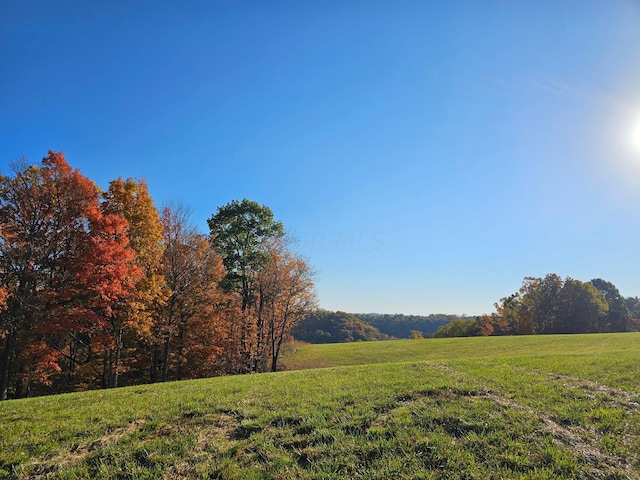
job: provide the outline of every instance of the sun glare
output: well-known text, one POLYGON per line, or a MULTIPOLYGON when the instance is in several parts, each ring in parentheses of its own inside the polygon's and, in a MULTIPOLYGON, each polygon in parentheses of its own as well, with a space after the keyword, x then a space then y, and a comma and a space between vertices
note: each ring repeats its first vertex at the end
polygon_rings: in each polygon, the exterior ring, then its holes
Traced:
POLYGON ((630 142, 632 147, 636 153, 640 154, 640 115, 638 115, 630 133, 630 142))

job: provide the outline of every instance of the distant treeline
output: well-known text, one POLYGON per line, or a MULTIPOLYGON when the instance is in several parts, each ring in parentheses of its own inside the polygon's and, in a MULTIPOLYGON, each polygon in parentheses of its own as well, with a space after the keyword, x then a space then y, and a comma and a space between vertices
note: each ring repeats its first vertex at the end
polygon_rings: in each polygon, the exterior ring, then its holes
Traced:
POLYGON ((389 336, 384 334, 378 329, 364 322, 352 314, 339 311, 335 312, 320 310, 298 323, 292 330, 291 334, 295 339, 311 343, 338 343, 362 341, 382 340, 389 339, 389 336))
POLYGON ((595 279, 585 282, 568 277, 564 280, 556 274, 547 274, 544 278, 526 277, 519 291, 501 299, 496 305, 496 312, 490 315, 484 315, 471 319, 459 319, 439 328, 435 337, 455 337, 501 335, 537 334, 598 333, 636 331, 640 329, 640 299, 636 297, 624 298, 612 283, 602 279, 595 279))
POLYGON ((568 277, 564 279, 555 274, 548 274, 544 278, 526 277, 521 288, 513 294, 503 298, 495 304, 496 312, 489 315, 467 317, 445 314, 433 314, 426 316, 395 314, 330 312, 320 311, 303 320, 293 329, 292 334, 295 339, 313 343, 333 343, 393 339, 432 337, 458 337, 504 335, 623 332, 640 330, 640 297, 623 297, 612 283, 602 279, 595 279, 585 282, 568 277))
POLYGON ((295 339, 312 343, 337 343, 361 341, 384 340, 394 338, 410 338, 418 334, 425 337, 434 335, 439 328, 460 317, 454 315, 438 314, 423 316, 396 314, 380 314, 376 313, 360 314, 352 314, 339 311, 335 312, 321 310, 302 321, 291 331, 295 339))
POLYGON ((438 329, 456 319, 460 319, 458 315, 440 314, 431 314, 427 316, 395 314, 387 314, 369 313, 365 314, 355 313, 356 317, 379 330, 386 335, 400 339, 412 337, 412 332, 420 332, 424 337, 433 336, 438 329))

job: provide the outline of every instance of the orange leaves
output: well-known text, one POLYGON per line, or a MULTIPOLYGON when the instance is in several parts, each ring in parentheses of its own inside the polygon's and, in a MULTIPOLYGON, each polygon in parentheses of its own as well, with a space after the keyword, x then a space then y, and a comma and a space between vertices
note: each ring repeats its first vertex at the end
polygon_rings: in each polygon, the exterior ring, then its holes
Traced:
POLYGON ((153 330, 156 344, 163 346, 161 358, 162 368, 159 378, 166 380, 170 378, 187 378, 192 377, 205 370, 212 371, 211 362, 203 366, 197 366, 197 359, 214 359, 220 350, 217 342, 220 336, 219 329, 220 312, 218 307, 223 301, 224 294, 218 289, 218 283, 223 275, 222 261, 211 248, 206 237, 198 233, 189 222, 189 210, 182 206, 172 206, 164 209, 161 218, 163 229, 163 253, 161 271, 165 279, 168 297, 164 303, 158 306, 153 330))
POLYGON ((211 238, 201 234, 188 222, 188 208, 168 207, 159 215, 144 181, 112 180, 106 193, 67 163, 62 153, 50 151, 38 166, 15 165, 13 177, 0 175, 0 378, 0 399, 6 398, 9 391, 20 392, 20 383, 51 385, 54 392, 96 386, 117 387, 121 375, 124 383, 141 382, 150 374, 151 381, 197 377, 219 373, 276 370, 280 348, 292 326, 316 306, 311 271, 307 263, 289 250, 283 238, 283 228, 268 208, 246 200, 226 205, 210 220, 211 238))
POLYGON ((61 367, 57 364, 62 354, 42 341, 35 341, 26 345, 25 349, 20 354, 20 359, 25 367, 19 375, 22 379, 32 382, 39 383, 48 386, 52 384, 51 379, 51 375, 61 371, 61 367))
POLYGON ((271 239, 265 242, 268 262, 258 276, 258 281, 261 286, 260 291, 262 298, 264 325, 267 341, 265 350, 259 352, 265 369, 266 356, 268 356, 271 371, 276 371, 281 347, 284 340, 294 326, 313 311, 316 307, 316 300, 313 279, 313 272, 311 268, 304 260, 289 249, 285 239, 280 237, 271 239))
POLYGON ((7 307, 7 301, 8 293, 5 287, 0 287, 0 312, 6 309, 7 307))
POLYGON ((158 212, 148 191, 145 181, 123 180, 119 178, 109 183, 109 188, 103 195, 102 209, 106 219, 126 221, 125 225, 117 226, 118 238, 128 239, 130 251, 134 253, 135 273, 129 277, 131 283, 126 289, 137 292, 135 296, 131 295, 125 299, 125 304, 119 304, 119 322, 128 329, 136 333, 148 335, 151 329, 151 312, 157 303, 163 300, 165 283, 159 271, 163 248, 162 241, 162 226, 158 212))
POLYGON ((135 252, 128 247, 128 239, 126 233, 127 221, 114 215, 108 215, 104 217, 99 217, 90 223, 91 247, 82 257, 78 258, 80 265, 77 276, 78 281, 84 286, 91 295, 90 303, 93 308, 101 308, 107 316, 111 316, 111 309, 115 302, 135 294, 135 282, 141 278, 141 269, 135 265, 135 252))
POLYGON ((149 193, 147 184, 143 181, 135 181, 131 179, 123 180, 119 178, 110 182, 108 191, 103 194, 104 200, 102 207, 105 215, 111 214, 127 220, 128 224, 125 229, 129 240, 129 244, 136 254, 136 262, 139 267, 145 269, 156 269, 162 254, 162 226, 158 212, 149 193))
MULTIPOLYGON (((26 343, 30 355, 48 367, 39 369, 41 380, 46 372, 55 372, 57 368, 49 368, 57 361, 42 344, 59 351, 66 342, 73 342, 76 334, 84 334, 83 347, 90 349, 94 340, 102 336, 108 326, 107 320, 113 313, 114 304, 135 292, 134 284, 140 277, 140 270, 135 264, 135 253, 128 246, 127 221, 117 215, 102 215, 97 185, 67 163, 62 153, 50 151, 39 166, 16 165, 14 177, 0 177, 0 222, 2 226, 0 248, 0 268, 2 284, 7 292, 8 319, 12 324, 0 324, 0 328, 10 328, 17 340, 5 350, 21 344, 20 338, 32 332, 41 332, 40 344, 26 343)), ((13 352, 5 352, 0 370, 0 390, 6 390, 13 352)))

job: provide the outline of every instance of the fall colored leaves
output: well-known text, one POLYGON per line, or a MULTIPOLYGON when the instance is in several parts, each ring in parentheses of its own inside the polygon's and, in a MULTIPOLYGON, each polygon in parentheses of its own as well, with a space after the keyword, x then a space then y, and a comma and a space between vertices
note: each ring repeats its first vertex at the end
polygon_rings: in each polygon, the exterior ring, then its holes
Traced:
POLYGON ((209 219, 211 235, 202 235, 190 224, 188 208, 173 205, 157 211, 144 181, 114 179, 105 192, 67 163, 62 153, 50 151, 38 167, 17 163, 12 176, 0 175, 0 399, 38 394, 242 372, 276 370, 280 348, 291 327, 316 306, 311 268, 289 248, 281 223, 274 221, 271 210, 248 200, 230 202, 209 219))

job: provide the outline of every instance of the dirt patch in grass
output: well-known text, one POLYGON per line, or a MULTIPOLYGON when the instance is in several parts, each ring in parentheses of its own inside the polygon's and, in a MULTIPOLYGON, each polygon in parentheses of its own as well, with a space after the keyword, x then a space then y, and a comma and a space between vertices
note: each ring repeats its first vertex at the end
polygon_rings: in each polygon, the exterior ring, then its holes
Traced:
MULTIPOLYGON (((196 434, 195 441, 186 460, 173 464, 165 473, 167 478, 190 478, 195 475, 193 467, 210 456, 227 453, 237 442, 234 438, 241 423, 241 417, 234 411, 202 414, 193 414, 189 412, 180 416, 173 422, 159 425, 147 433, 140 432, 139 444, 134 448, 138 452, 147 443, 159 439, 177 439, 188 434, 196 434)), ((104 449, 137 431, 143 430, 144 421, 140 420, 129 423, 111 431, 99 438, 81 445, 76 445, 67 451, 41 462, 34 463, 27 477, 35 479, 55 477, 57 473, 78 465, 95 451, 104 449)))
POLYGON ((556 374, 550 374, 553 379, 563 382, 565 387, 570 388, 579 388, 594 400, 598 398, 606 397, 607 401, 615 405, 631 410, 637 410, 640 406, 640 396, 636 393, 630 392, 605 385, 594 381, 572 377, 571 376, 556 374))
MULTIPOLYGON (((588 466, 579 478, 637 478, 632 466, 632 459, 611 455, 604 452, 598 446, 603 435, 593 429, 581 426, 560 424, 544 412, 537 411, 506 396, 485 388, 471 389, 460 389, 453 387, 435 388, 415 393, 411 396, 399 397, 395 403, 380 411, 378 416, 372 423, 373 427, 382 427, 397 409, 409 407, 422 398, 429 398, 437 403, 452 402, 459 398, 470 397, 488 400, 503 408, 517 410, 525 413, 532 418, 540 419, 540 430, 552 435, 554 443, 570 450, 575 456, 583 459, 588 466)), ((554 375, 554 379, 564 381, 567 388, 580 388, 593 394, 594 398, 605 396, 610 404, 634 410, 638 408, 638 395, 606 386, 598 383, 566 376, 554 375)), ((444 370, 458 378, 464 378, 463 374, 446 364, 427 362, 431 366, 444 370)), ((448 432, 448 426, 444 425, 444 430, 448 432)))
MULTIPOLYGON (((589 465, 589 469, 582 478, 639 478, 633 464, 637 464, 636 456, 611 455, 600 448, 604 434, 595 428, 571 424, 559 423, 545 412, 520 403, 513 399, 490 390, 480 389, 474 392, 452 391, 461 396, 469 395, 480 398, 485 398, 505 408, 519 410, 534 418, 540 419, 542 430, 553 435, 554 443, 570 449, 572 453, 581 458, 589 465)), ((527 372, 549 377, 551 381, 560 383, 563 389, 572 390, 579 390, 580 394, 593 401, 609 407, 619 407, 631 412, 637 412, 640 407, 640 396, 636 393, 612 387, 590 380, 539 370, 528 369, 527 372)), ((461 372, 444 363, 429 363, 428 364, 446 371, 460 379, 461 372)), ((449 395, 453 392, 448 389, 445 395, 449 395)), ((624 438, 622 443, 627 443, 624 438)))
POLYGON ((598 441, 598 435, 593 431, 575 425, 561 425, 543 413, 535 411, 509 398, 493 392, 489 392, 478 396, 486 398, 506 408, 517 409, 540 419, 544 426, 544 430, 552 434, 555 442, 571 449, 571 451, 583 458, 591 467, 585 478, 607 478, 608 474, 625 472, 625 478, 631 479, 630 473, 630 465, 625 459, 609 455, 601 451, 594 443, 598 441))
POLYGON ((44 477, 62 468, 67 468, 77 464, 84 460, 91 452, 105 447, 132 433, 141 427, 145 423, 141 420, 136 420, 111 431, 99 438, 87 443, 79 445, 75 445, 68 451, 57 455, 44 461, 34 463, 34 468, 28 478, 37 478, 44 477))

